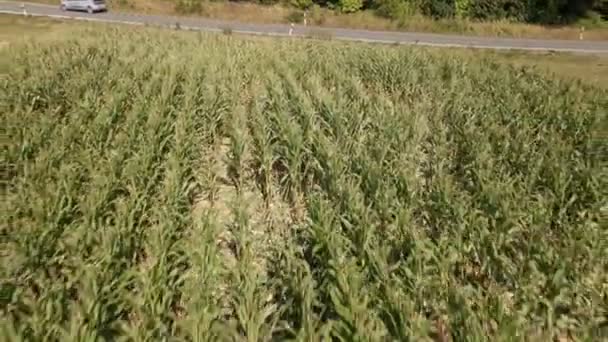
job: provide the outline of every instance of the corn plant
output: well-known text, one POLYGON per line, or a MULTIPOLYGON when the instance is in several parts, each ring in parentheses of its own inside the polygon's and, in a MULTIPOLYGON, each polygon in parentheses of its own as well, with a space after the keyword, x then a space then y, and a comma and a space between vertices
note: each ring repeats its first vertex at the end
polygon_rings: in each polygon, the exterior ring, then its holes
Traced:
POLYGON ((606 91, 478 57, 456 58, 423 48, 369 46, 335 42, 260 39, 138 28, 110 29, 96 26, 73 39, 18 44, 0 55, 10 67, 0 82, 3 113, 2 218, 0 225, 0 332, 6 340, 307 340, 605 340, 608 255, 606 227, 606 91))

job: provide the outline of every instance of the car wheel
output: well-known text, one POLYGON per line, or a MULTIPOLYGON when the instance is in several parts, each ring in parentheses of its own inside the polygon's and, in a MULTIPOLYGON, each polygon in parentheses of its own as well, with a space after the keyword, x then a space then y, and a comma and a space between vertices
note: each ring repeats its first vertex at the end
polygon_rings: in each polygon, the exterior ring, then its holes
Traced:
POLYGON ((87 7, 87 11, 89 14, 93 14, 94 12, 92 8, 91 7, 87 7))

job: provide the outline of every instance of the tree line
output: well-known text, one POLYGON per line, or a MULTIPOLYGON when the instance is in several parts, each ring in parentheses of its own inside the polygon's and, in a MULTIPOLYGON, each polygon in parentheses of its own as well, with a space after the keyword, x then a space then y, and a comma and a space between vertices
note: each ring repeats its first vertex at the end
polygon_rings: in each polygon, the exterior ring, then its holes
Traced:
MULTIPOLYGON (((608 0, 240 0, 244 1, 252 1, 268 5, 280 3, 285 3, 301 10, 306 10, 315 7, 323 7, 346 13, 351 13, 363 10, 373 10, 379 15, 396 20, 402 20, 413 15, 423 15, 437 19, 446 18, 456 18, 476 20, 510 20, 518 22, 549 24, 562 24, 571 22, 589 13, 594 13, 605 20, 608 16, 608 0)), ((174 0, 178 10, 186 12, 200 10, 204 0, 174 0)))
POLYGON ((551 24, 566 23, 593 11, 604 15, 608 14, 608 0, 369 0, 369 3, 364 0, 339 0, 337 1, 359 2, 351 9, 370 7, 376 8, 382 14, 388 17, 398 18, 411 13, 418 13, 437 18, 448 18, 452 17, 479 20, 499 20, 504 19, 525 22, 551 24))

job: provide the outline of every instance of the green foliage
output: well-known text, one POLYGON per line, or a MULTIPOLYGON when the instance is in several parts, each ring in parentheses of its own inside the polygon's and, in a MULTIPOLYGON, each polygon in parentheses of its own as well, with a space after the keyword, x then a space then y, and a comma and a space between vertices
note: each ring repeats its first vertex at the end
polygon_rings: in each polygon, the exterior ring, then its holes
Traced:
POLYGON ((584 16, 577 20, 576 25, 580 27, 582 26, 588 29, 591 28, 608 28, 608 20, 602 17, 602 14, 598 12, 589 12, 584 16))
POLYGON ((313 0, 290 0, 290 4, 295 7, 302 10, 310 8, 313 4, 313 0))
MULTIPOLYGON (((436 19, 457 17, 462 19, 481 20, 501 20, 505 19, 514 21, 547 24, 558 24, 571 23, 591 15, 595 27, 599 26, 598 21, 605 22, 608 15, 608 1, 604 0, 367 0, 288 0, 286 4, 298 10, 311 10, 315 5, 319 8, 327 8, 345 13, 351 13, 363 10, 372 10, 381 16, 399 21, 404 21, 414 15, 422 14, 436 19)), ((185 14, 201 14, 204 9, 204 0, 171 0, 177 12, 185 14)), ((279 0, 249 0, 265 5, 279 4, 279 0)), ((134 7, 133 2, 129 0, 118 0, 121 7, 134 7)), ((323 22, 324 18, 316 21, 323 22)))
POLYGON ((418 5, 420 9, 421 13, 434 18, 441 18, 454 17, 456 9, 454 3, 455 0, 419 0, 418 5))
POLYGON ((60 40, 12 46, 7 53, 8 73, 0 82, 4 111, 6 183, 1 230, 0 330, 7 340, 399 340, 556 340, 565 337, 595 341, 606 322, 608 247, 605 227, 606 97, 606 91, 541 76, 532 70, 499 65, 484 59, 469 60, 418 49, 288 40, 262 40, 168 31, 95 28, 60 40))
POLYGON ((506 19, 524 22, 553 23, 561 23, 568 22, 587 15, 593 10, 606 15, 608 12, 605 0, 586 0, 582 1, 576 0, 376 0, 365 4, 365 6, 373 8, 381 15, 385 17, 401 20, 413 14, 419 13, 436 18, 458 17, 479 20, 491 20, 506 19))
POLYGON ((340 11, 344 13, 350 13, 355 12, 359 10, 363 7, 363 0, 339 0, 339 3, 338 1, 340 11))
MULTIPOLYGON (((284 3, 298 10, 310 10, 315 6, 347 13, 351 13, 363 10, 372 10, 381 16, 399 21, 404 21, 414 15, 422 14, 436 19, 457 17, 462 19, 481 20, 500 20, 505 19, 514 21, 547 24, 558 24, 571 23, 591 16, 595 27, 601 26, 598 22, 605 22, 608 15, 608 1, 604 0, 367 0, 289 0, 284 3)), ((173 4, 176 12, 184 14, 201 14, 204 9, 204 0, 170 0, 173 4)), ((121 8, 128 7, 134 8, 133 0, 117 0, 121 8)), ((252 1, 265 5, 276 5, 280 0, 246 0, 252 1)), ((316 22, 324 22, 323 18, 316 22)))
POLYGON ((199 14, 202 12, 203 8, 203 3, 202 5, 203 0, 176 0, 175 7, 176 12, 184 14, 199 14))
POLYGON ((280 2, 280 0, 258 0, 256 1, 260 3, 260 4, 267 5, 272 5, 276 4, 280 2))
POLYGON ((112 2, 113 6, 115 4, 121 7, 122 8, 134 8, 134 5, 132 1, 128 0, 116 0, 112 2))
POLYGON ((505 18, 523 21, 526 19, 529 11, 528 3, 514 0, 470 0, 467 5, 466 10, 466 16, 470 18, 477 19, 495 20, 500 19, 505 19, 505 18))
POLYGON ((464 18, 469 17, 472 4, 476 1, 474 0, 455 0, 455 12, 456 16, 460 18, 464 18))
POLYGON ((319 25, 325 24, 326 18, 325 14, 326 15, 325 11, 318 5, 316 4, 311 7, 309 14, 309 17, 312 23, 319 25))
POLYGON ((598 0, 593 2, 592 6, 592 10, 593 10, 600 14, 603 19, 608 21, 608 1, 604 0, 598 0))
POLYGON ((401 20, 409 17, 417 13, 418 9, 415 3, 410 1, 398 0, 380 0, 376 2, 376 10, 378 14, 384 17, 389 18, 396 20, 401 20))
POLYGON ((299 10, 295 10, 293 11, 292 11, 286 16, 285 21, 289 23, 298 23, 298 24, 303 22, 304 16, 303 12, 299 10))

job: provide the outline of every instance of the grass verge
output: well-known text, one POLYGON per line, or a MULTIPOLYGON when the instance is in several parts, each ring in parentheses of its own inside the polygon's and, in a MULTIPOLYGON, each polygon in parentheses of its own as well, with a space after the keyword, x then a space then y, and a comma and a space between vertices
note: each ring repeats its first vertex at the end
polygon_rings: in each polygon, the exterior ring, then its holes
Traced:
MULTIPOLYGON (((474 22, 469 20, 449 19, 434 20, 423 16, 415 15, 399 22, 380 17, 370 10, 357 12, 352 14, 345 14, 322 8, 314 8, 308 12, 307 23, 318 26, 378 30, 398 30, 418 32, 447 33, 480 36, 555 39, 579 39, 581 25, 587 26, 583 37, 587 40, 608 40, 608 27, 595 25, 591 27, 587 23, 583 22, 569 26, 557 26, 553 27, 504 21, 488 22, 474 22)), ((204 2, 199 13, 189 14, 211 18, 253 23, 287 23, 298 17, 298 23, 302 23, 303 12, 279 5, 268 6, 250 3, 228 2, 204 2)), ((129 0, 127 1, 110 1, 111 8, 118 10, 150 14, 177 15, 173 1, 161 0, 129 0)), ((57 5, 54 0, 31 0, 31 2, 43 3, 57 5)))
MULTIPOLYGON (((608 56, 602 55, 579 55, 563 53, 541 53, 513 52, 443 48, 422 48, 427 49, 437 56, 449 54, 474 59, 482 59, 487 58, 517 66, 534 68, 543 73, 571 80, 579 80, 587 84, 602 87, 608 89, 608 56)), ((65 39, 65 35, 69 34, 73 27, 83 28, 92 25, 96 27, 103 27, 107 25, 97 23, 93 24, 78 22, 71 22, 42 18, 25 18, 20 16, 6 15, 0 15, 0 49, 5 49, 10 45, 24 40, 35 39, 43 40, 56 39, 65 39)), ((324 39, 332 39, 327 34, 313 29, 308 34, 311 38, 324 39)), ((224 34, 231 34, 232 30, 229 26, 223 29, 224 34)))

